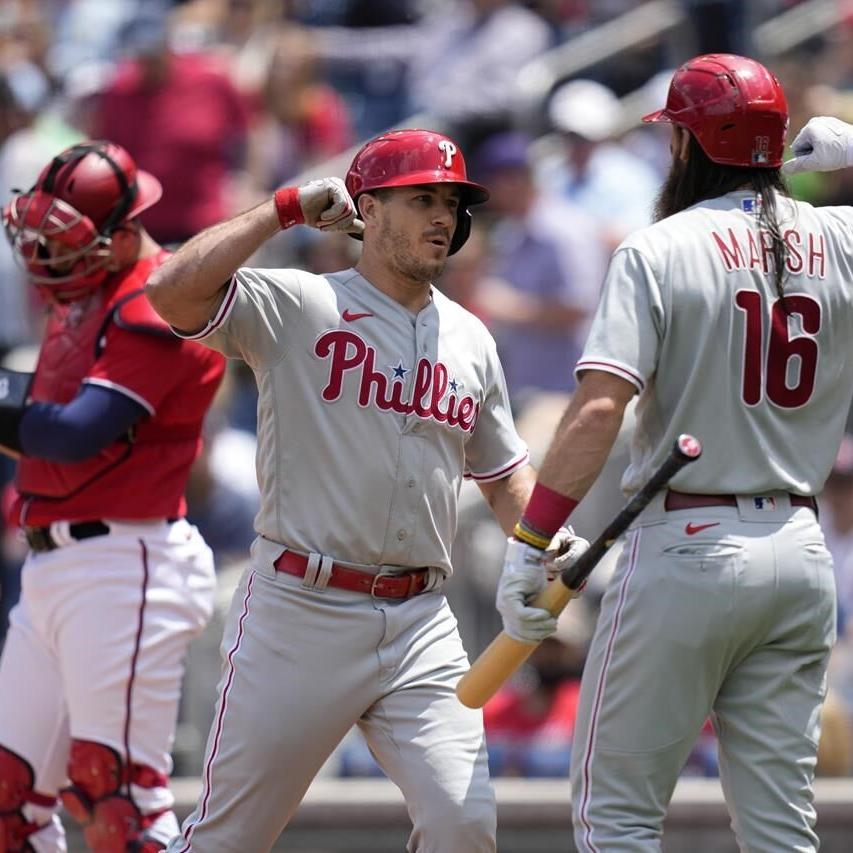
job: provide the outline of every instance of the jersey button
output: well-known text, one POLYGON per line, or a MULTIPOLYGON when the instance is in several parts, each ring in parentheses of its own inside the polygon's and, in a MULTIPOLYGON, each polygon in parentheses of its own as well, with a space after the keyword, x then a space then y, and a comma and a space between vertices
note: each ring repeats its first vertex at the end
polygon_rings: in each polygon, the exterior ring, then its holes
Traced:
POLYGON ((416 482, 414 478, 410 478, 407 482, 407 487, 412 488, 415 486, 416 482))
POLYGON ((402 529, 397 532, 397 536, 398 540, 402 541, 406 539, 407 537, 407 531, 402 529))
POLYGON ((416 433, 420 431, 421 426, 420 423, 415 423, 412 428, 412 432, 416 433))

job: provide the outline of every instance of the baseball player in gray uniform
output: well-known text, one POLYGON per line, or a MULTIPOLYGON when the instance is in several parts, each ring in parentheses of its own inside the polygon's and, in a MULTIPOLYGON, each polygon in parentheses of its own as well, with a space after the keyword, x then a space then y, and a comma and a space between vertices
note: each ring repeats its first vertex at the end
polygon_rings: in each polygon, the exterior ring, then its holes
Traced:
MULTIPOLYGON (((740 850, 760 853, 818 850, 812 789, 828 655, 836 634, 833 566, 817 522, 814 498, 830 471, 853 394, 853 287, 853 209, 819 208, 789 199, 780 172, 788 114, 780 82, 759 63, 734 55, 704 55, 687 62, 674 73, 665 107, 645 119, 671 123, 672 167, 658 201, 656 223, 628 237, 614 253, 584 353, 577 366, 580 384, 549 449, 533 494, 508 549, 504 577, 512 580, 530 570, 526 564, 596 479, 630 398, 639 393, 636 430, 623 488, 630 494, 659 466, 682 431, 701 438, 703 458, 681 471, 627 532, 616 570, 605 596, 583 678, 571 769, 575 841, 581 853, 661 850, 662 821, 680 771, 707 716, 711 715, 718 737, 723 788, 740 850)), ((853 159, 853 131, 820 119, 793 143, 808 168, 848 165, 853 159)), ((504 585, 499 604, 508 613, 527 607, 519 585, 504 585)))
MULTIPOLYGON (((413 825, 409 850, 447 853, 495 851, 495 804, 488 776, 481 714, 460 706, 453 691, 468 662, 441 587, 451 570, 449 555, 462 476, 475 479, 504 529, 510 533, 528 498, 535 476, 513 425, 494 341, 481 323, 430 285, 470 233, 470 206, 487 200, 486 190, 467 180, 463 157, 453 140, 428 130, 393 131, 367 143, 354 158, 345 182, 332 178, 278 190, 274 198, 191 239, 149 282, 148 294, 157 311, 179 331, 251 366, 259 388, 257 466, 261 498, 251 563, 237 591, 225 630, 219 701, 209 739, 200 802, 169 849, 172 853, 268 851, 293 813, 317 771, 353 724, 358 724, 378 761, 406 796, 413 825), (241 266, 262 243, 282 228, 302 222, 321 229, 356 230, 365 245, 357 267, 323 277, 289 269, 250 269, 241 266)), ((566 558, 581 552, 584 544, 561 533, 566 558)))

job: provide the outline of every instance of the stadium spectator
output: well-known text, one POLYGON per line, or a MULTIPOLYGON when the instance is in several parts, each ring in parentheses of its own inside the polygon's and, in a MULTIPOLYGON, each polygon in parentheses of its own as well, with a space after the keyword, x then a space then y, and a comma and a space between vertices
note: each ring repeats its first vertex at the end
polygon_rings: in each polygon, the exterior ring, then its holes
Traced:
MULTIPOLYGON (((13 188, 32 184, 46 159, 62 147, 39 119, 48 95, 48 82, 38 67, 28 62, 16 62, 4 72, 0 71, 0 206, 11 197, 13 188)), ((0 361, 9 350, 19 345, 32 343, 35 337, 38 311, 33 289, 26 286, 26 276, 15 260, 7 241, 0 238, 0 361)))
POLYGON ((438 284, 439 289, 456 302, 481 319, 487 325, 491 324, 489 306, 484 302, 483 283, 488 276, 489 252, 487 228, 475 222, 468 240, 460 252, 450 258, 438 284))
POLYGON ((577 79, 561 85, 551 96, 548 107, 548 114, 551 124, 561 136, 563 144, 562 155, 542 164, 541 178, 546 185, 556 188, 597 224, 601 238, 608 250, 614 249, 627 234, 651 222, 652 206, 658 190, 659 180, 653 169, 618 143, 615 139, 622 128, 623 116, 619 100, 610 89, 593 80, 577 79))
POLYGON ((378 61, 397 60, 407 63, 408 112, 424 113, 448 123, 452 134, 463 147, 470 147, 490 133, 507 125, 516 107, 516 85, 518 69, 552 45, 553 36, 548 25, 539 15, 510 0, 453 0, 449 3, 436 5, 415 24, 377 28, 330 28, 317 30, 317 50, 329 63, 367 66, 378 61))
MULTIPOLYGON (((258 507, 257 488, 253 500, 227 479, 221 476, 213 463, 214 446, 221 437, 230 440, 226 433, 232 429, 214 417, 205 424, 205 442, 199 455, 194 462, 187 483, 186 493, 188 522, 196 527, 216 556, 218 570, 245 559, 245 555, 255 536, 253 522, 258 507)), ((246 454, 242 462, 251 464, 254 460, 246 454)))
POLYGON ((847 434, 843 438, 832 469, 821 496, 821 524, 829 551, 832 555, 835 569, 839 614, 842 626, 853 618, 853 435, 847 434))
POLYGON ((282 185, 305 169, 327 160, 343 151, 354 142, 348 107, 335 90, 318 77, 310 38, 300 28, 290 27, 281 32, 269 62, 266 79, 262 87, 263 110, 251 133, 249 164, 250 175, 256 188, 263 193, 282 185))
POLYGON ((497 218, 491 233, 489 274, 482 283, 480 297, 488 312, 488 321, 496 338, 513 404, 535 391, 569 391, 575 386, 572 371, 581 349, 586 321, 595 306, 605 267, 605 258, 596 233, 580 210, 559 196, 536 188, 530 157, 530 138, 516 131, 494 135, 479 148, 475 161, 475 172, 492 193, 487 207, 497 218))
POLYGON ((141 167, 159 175, 164 189, 164 203, 142 215, 142 222, 154 238, 165 245, 178 243, 233 212, 229 198, 234 174, 243 167, 248 129, 247 105, 230 80, 223 62, 206 53, 178 54, 169 48, 166 19, 154 9, 143 8, 122 30, 122 45, 129 58, 121 63, 112 82, 96 99, 91 136, 112 138, 128 150, 141 167))

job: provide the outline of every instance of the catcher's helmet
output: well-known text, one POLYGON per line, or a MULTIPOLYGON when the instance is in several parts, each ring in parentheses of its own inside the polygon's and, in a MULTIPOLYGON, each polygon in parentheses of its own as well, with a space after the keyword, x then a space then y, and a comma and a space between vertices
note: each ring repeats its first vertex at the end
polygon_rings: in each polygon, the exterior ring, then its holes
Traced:
POLYGON ((468 180, 464 158, 457 144, 447 136, 433 131, 418 129, 408 129, 387 132, 369 141, 356 153, 345 179, 347 189, 355 202, 361 194, 382 188, 449 183, 459 186, 461 194, 456 227, 450 242, 448 254, 454 254, 464 245, 470 233, 471 217, 468 206, 488 201, 489 194, 485 188, 468 180))
POLYGON ((781 166, 788 121, 788 108, 784 92, 778 79, 760 63, 748 58, 727 54, 707 54, 695 58, 682 65, 673 75, 665 107, 644 117, 644 122, 669 122, 688 128, 711 161, 724 165, 775 168, 781 166))
POLYGON ((129 153, 119 145, 104 141, 91 141, 72 146, 59 154, 43 169, 33 187, 27 192, 16 195, 3 211, 6 233, 18 260, 25 266, 32 282, 53 298, 61 300, 76 299, 99 287, 107 276, 106 266, 110 258, 111 235, 115 229, 158 201, 163 193, 160 182, 152 175, 137 168, 129 153))

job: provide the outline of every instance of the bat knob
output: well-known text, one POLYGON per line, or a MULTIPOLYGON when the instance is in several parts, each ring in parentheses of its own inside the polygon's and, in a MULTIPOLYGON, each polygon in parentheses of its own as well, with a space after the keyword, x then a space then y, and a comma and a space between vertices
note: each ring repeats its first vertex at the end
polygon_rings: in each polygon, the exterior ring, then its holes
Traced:
POLYGON ((687 459, 692 461, 699 458, 702 452, 702 446, 700 441, 692 435, 686 434, 681 434, 677 440, 676 445, 680 454, 687 459))

